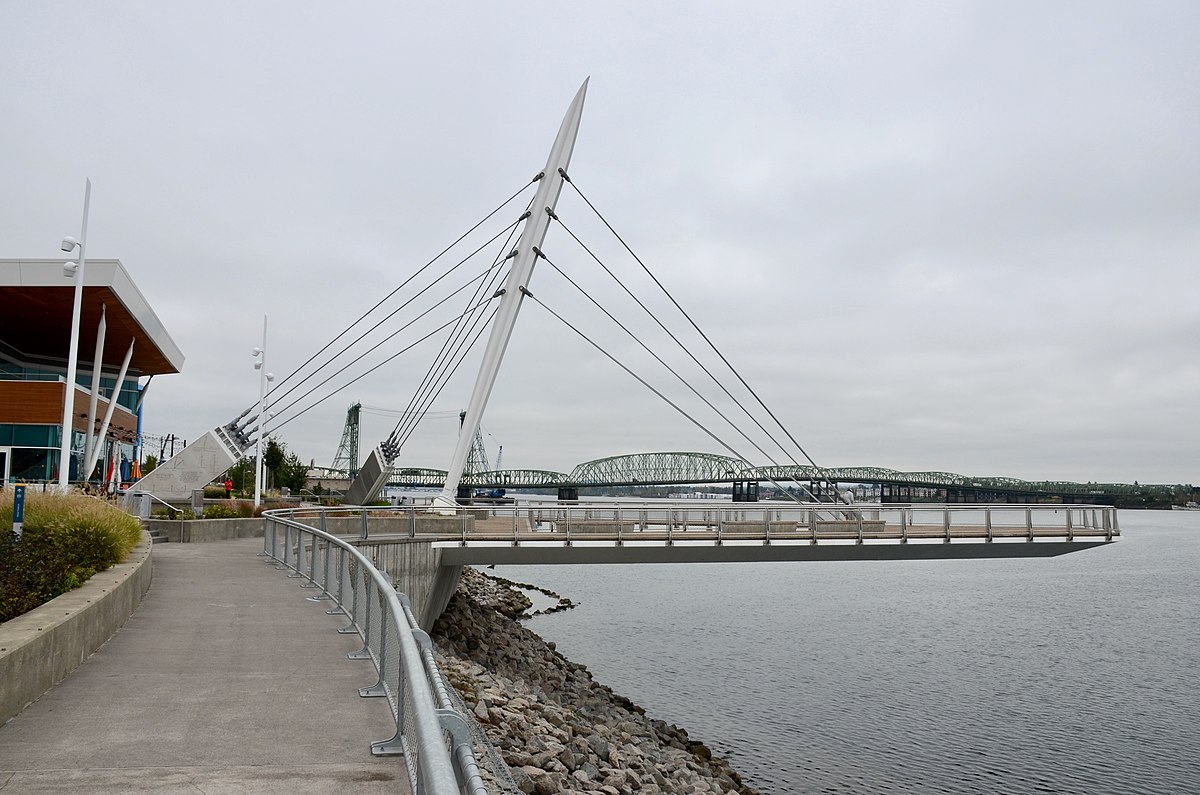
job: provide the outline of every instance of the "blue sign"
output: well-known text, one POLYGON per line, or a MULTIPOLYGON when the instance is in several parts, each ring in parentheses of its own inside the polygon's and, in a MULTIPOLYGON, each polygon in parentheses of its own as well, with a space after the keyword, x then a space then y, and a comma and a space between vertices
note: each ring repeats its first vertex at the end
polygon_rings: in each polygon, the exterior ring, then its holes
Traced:
POLYGON ((22 527, 24 515, 25 494, 26 486, 22 485, 15 485, 14 490, 13 531, 19 540, 22 535, 22 527))

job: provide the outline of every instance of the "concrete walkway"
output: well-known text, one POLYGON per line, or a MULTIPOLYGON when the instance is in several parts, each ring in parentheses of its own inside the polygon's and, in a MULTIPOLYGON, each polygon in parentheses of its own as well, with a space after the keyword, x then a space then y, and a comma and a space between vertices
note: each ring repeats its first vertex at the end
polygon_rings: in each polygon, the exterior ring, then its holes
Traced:
POLYGON ((371 663, 347 660, 345 654, 362 646, 357 637, 335 633, 346 618, 324 614, 329 605, 305 600, 310 592, 259 557, 260 538, 202 544, 167 544, 155 546, 153 582, 144 600, 123 628, 70 676, 0 728, 0 793, 66 792, 245 793, 409 792, 404 762, 400 757, 377 759, 370 754, 370 741, 390 738, 395 730, 385 700, 360 698, 356 689, 376 682, 371 663))

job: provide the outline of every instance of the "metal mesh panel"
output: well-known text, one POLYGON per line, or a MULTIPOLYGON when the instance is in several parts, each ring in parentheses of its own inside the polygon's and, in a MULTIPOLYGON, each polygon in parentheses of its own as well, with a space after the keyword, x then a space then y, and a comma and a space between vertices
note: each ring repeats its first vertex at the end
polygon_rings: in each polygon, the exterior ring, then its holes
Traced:
POLYGON ((411 688, 401 685, 401 698, 399 702, 402 707, 402 713, 398 721, 402 721, 402 741, 404 748, 404 757, 409 769, 410 780, 413 784, 413 793, 424 791, 424 787, 420 786, 418 771, 419 771, 420 753, 419 744, 412 740, 416 737, 415 712, 411 700, 411 688))
POLYGON ((402 750, 413 793, 457 791, 453 777, 471 776, 473 793, 481 793, 476 762, 468 756, 478 754, 488 761, 486 768, 497 781, 505 782, 501 792, 517 792, 505 767, 476 724, 466 721, 471 731, 471 743, 462 747, 458 756, 443 757, 434 736, 444 739, 447 751, 451 751, 452 734, 442 727, 450 715, 435 715, 438 708, 467 712, 459 699, 451 708, 446 687, 431 653, 427 635, 418 628, 404 597, 398 597, 389 579, 351 547, 312 528, 299 528, 295 523, 269 516, 263 548, 293 576, 307 579, 306 587, 321 588, 321 598, 333 601, 331 613, 344 612, 350 621, 340 632, 360 635, 364 646, 349 657, 371 659, 379 676, 376 686, 359 690, 363 696, 384 695, 398 727, 397 737, 373 743, 372 749, 375 754, 392 755, 402 750), (404 675, 406 661, 415 677, 429 685, 429 691, 420 686, 421 703, 413 703, 413 688, 404 675), (416 660, 402 659, 403 648, 417 640, 416 660), (421 736, 426 744, 422 754, 421 736))
POLYGON ((490 774, 490 791, 494 793, 514 794, 521 792, 512 777, 510 770, 498 751, 488 738, 484 730, 456 690, 449 686, 446 690, 448 702, 447 706, 456 711, 465 718, 471 735, 472 749, 476 764, 490 774))
POLYGON ((379 668, 379 654, 382 635, 382 625, 385 611, 380 603, 380 594, 375 588, 371 588, 368 597, 367 623, 368 627, 365 646, 371 654, 371 658, 377 669, 379 668))

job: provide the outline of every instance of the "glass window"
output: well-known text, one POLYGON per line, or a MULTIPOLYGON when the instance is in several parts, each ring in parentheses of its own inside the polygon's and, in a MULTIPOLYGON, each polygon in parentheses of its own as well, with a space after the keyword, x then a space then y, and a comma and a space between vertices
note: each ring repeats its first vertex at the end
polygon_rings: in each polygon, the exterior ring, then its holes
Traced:
POLYGON ((11 458, 10 469, 10 479, 16 482, 31 482, 52 480, 56 473, 55 466, 57 462, 58 455, 57 451, 45 449, 13 448, 10 453, 11 458))
POLYGON ((11 445, 49 447, 53 446, 51 439, 58 434, 52 434, 51 429, 55 426, 41 425, 13 425, 11 445))

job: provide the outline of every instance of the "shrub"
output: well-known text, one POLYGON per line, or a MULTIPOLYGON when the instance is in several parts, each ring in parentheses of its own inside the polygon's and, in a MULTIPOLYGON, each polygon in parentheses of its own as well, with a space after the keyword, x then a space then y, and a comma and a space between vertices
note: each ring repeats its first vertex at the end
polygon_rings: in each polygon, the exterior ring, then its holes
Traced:
POLYGON ((97 572, 108 568, 124 559, 140 540, 140 526, 137 519, 102 501, 81 495, 60 495, 32 492, 27 497, 22 539, 18 542, 12 531, 12 502, 0 505, 0 622, 8 621, 59 595, 79 586, 97 572))
POLYGON ((219 486, 207 485, 203 488, 204 494, 204 498, 211 499, 225 498, 227 496, 223 485, 219 486))
POLYGON ((239 514, 235 507, 223 503, 207 506, 204 510, 204 519, 215 519, 238 518, 239 514))

